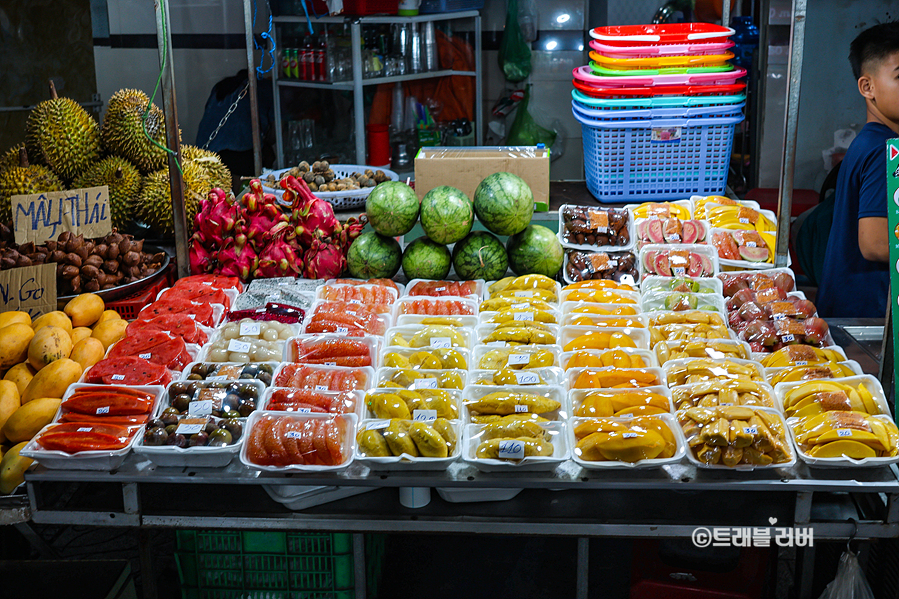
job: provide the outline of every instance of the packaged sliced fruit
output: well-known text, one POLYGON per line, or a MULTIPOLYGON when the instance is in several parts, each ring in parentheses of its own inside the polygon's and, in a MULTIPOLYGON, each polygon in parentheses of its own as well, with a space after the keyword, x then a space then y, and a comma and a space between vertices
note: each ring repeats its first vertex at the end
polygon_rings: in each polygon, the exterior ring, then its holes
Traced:
POLYGON ((677 311, 700 310, 717 312, 722 315, 726 314, 723 298, 719 295, 704 293, 676 292, 665 292, 656 290, 643 295, 641 299, 641 307, 644 312, 660 311, 662 310, 677 311))
POLYGON ((266 391, 261 408, 268 411, 278 411, 308 413, 321 413, 344 414, 357 413, 357 409, 362 406, 364 394, 360 391, 318 391, 307 389, 294 389, 276 388, 266 391))
POLYGON ((759 406, 769 408, 775 408, 774 394, 773 389, 765 382, 741 380, 711 380, 703 382, 691 383, 671 388, 672 399, 676 410, 680 410, 692 407, 713 408, 717 406, 759 406))
POLYGON ((553 306, 557 306, 559 302, 559 296, 561 289, 561 285, 556 282, 556 286, 551 289, 538 288, 526 289, 506 289, 490 292, 485 292, 484 300, 499 299, 510 299, 514 301, 518 301, 526 298, 540 300, 553 306))
POLYGON ((670 414, 613 418, 575 418, 569 424, 571 439, 573 461, 586 468, 609 467, 655 467, 679 461, 685 452, 685 443, 679 434, 680 428, 670 414))
POLYGON ((642 311, 638 305, 630 304, 608 304, 579 301, 567 301, 562 304, 562 315, 575 314, 583 314, 605 316, 632 316, 640 314, 642 311))
POLYGON ((760 205, 756 202, 751 200, 735 200, 722 196, 691 196, 693 218, 701 219, 705 218, 706 214, 705 207, 710 203, 721 205, 728 205, 741 206, 758 210, 760 205))
POLYGON ((497 312, 512 308, 523 308, 527 307, 547 311, 557 310, 556 304, 547 302, 537 297, 500 297, 481 301, 479 308, 480 312, 497 312))
POLYGON ((722 273, 717 277, 723 282, 723 293, 726 298, 730 298, 743 289, 748 289, 755 291, 775 287, 783 293, 782 298, 795 289, 795 276, 792 270, 788 268, 776 268, 763 271, 742 271, 722 273))
POLYGON ((458 316, 436 316, 416 314, 404 314, 397 317, 396 322, 396 326, 421 325, 440 325, 461 328, 474 329, 479 322, 479 317, 474 315, 458 316))
POLYGON ((563 288, 566 289, 615 289, 627 291, 639 291, 635 285, 618 282, 606 279, 590 279, 582 281, 570 283, 563 288))
POLYGON ((496 311, 480 311, 479 318, 480 323, 489 324, 497 324, 522 321, 531 321, 549 324, 558 324, 560 320, 560 313, 554 309, 544 309, 536 308, 527 303, 523 304, 518 304, 496 311))
POLYGON ((606 280, 613 281, 633 288, 638 278, 637 255, 632 251, 596 251, 566 250, 563 271, 563 277, 566 283, 575 284, 582 282, 606 280))
POLYGON ((382 469, 392 466, 407 466, 411 469, 427 469, 428 462, 433 464, 434 469, 443 469, 461 454, 461 427, 459 423, 442 419, 414 420, 393 419, 367 421, 362 423, 356 436, 356 458, 376 469, 382 469))
POLYGON ((186 300, 167 299, 165 300, 157 300, 143 308, 138 315, 137 320, 149 320, 163 315, 174 314, 185 314, 193 318, 200 324, 209 328, 214 328, 220 323, 225 313, 224 307, 217 305, 186 300))
POLYGON ((213 331, 199 324, 192 318, 185 314, 169 314, 146 320, 135 320, 126 327, 126 336, 138 336, 147 331, 154 331, 161 330, 167 332, 171 335, 181 337, 186 344, 204 345, 213 331))
POLYGON ((734 358, 749 360, 751 356, 750 348, 745 342, 731 339, 693 339, 667 342, 663 341, 656 344, 653 349, 660 365, 664 366, 670 360, 686 358, 711 358, 715 359, 734 358))
POLYGON ((701 244, 706 243, 709 226, 706 222, 699 220, 684 220, 674 217, 663 219, 654 218, 646 219, 638 219, 635 227, 637 238, 636 248, 639 249, 648 244, 701 244))
POLYGON ((133 357, 138 357, 171 370, 180 372, 188 364, 196 358, 200 350, 199 346, 185 344, 184 339, 161 330, 145 330, 137 334, 127 335, 110 348, 106 356, 111 359, 133 357))
POLYGON ((652 367, 636 368, 622 368, 611 366, 613 367, 585 368, 573 368, 566 370, 568 389, 635 389, 663 385, 665 380, 661 369, 652 367))
POLYGON ((244 288, 238 277, 232 277, 220 275, 205 274, 203 275, 194 275, 177 279, 172 288, 206 286, 226 290, 234 290, 238 293, 243 292, 244 288))
POLYGON ((391 305, 385 303, 371 304, 363 304, 353 301, 348 302, 342 301, 333 301, 317 300, 309 310, 309 316, 321 316, 345 312, 350 309, 357 315, 361 317, 366 316, 389 315, 393 309, 391 305))
POLYGON ((329 415, 274 412, 258 412, 248 419, 247 425, 246 440, 240 454, 241 461, 249 467, 276 472, 337 470, 346 468, 352 461, 354 452, 356 416, 352 414, 346 415, 329 415))
POLYGON ((827 323, 821 318, 814 317, 803 320, 795 320, 787 318, 776 320, 758 320, 740 323, 738 331, 738 336, 749 344, 753 352, 761 353, 766 352, 773 352, 792 344, 800 344, 816 346, 828 346, 834 344, 827 323))
POLYGON ((172 372, 165 367, 137 357, 127 357, 125 358, 107 358, 92 366, 82 377, 83 383, 131 386, 140 385, 166 385, 170 383, 173 377, 172 372))
POLYGON ((478 344, 473 351, 472 365, 475 369, 496 370, 507 368, 514 370, 523 370, 556 366, 560 366, 559 360, 560 352, 558 345, 544 346, 493 347, 478 344))
POLYGON ((593 314, 585 314, 569 314, 563 317, 562 324, 567 325, 602 327, 627 328, 646 328, 648 324, 648 320, 644 315, 626 316, 605 316, 593 314))
POLYGON ((157 295, 157 300, 190 301, 200 303, 205 303, 222 306, 224 312, 228 312, 239 293, 233 289, 225 290, 211 286, 201 285, 193 285, 187 286, 184 285, 161 290, 157 295))
POLYGON ((650 321, 648 330, 651 348, 663 341, 669 342, 673 341, 697 339, 731 339, 730 332, 721 315, 716 312, 694 310, 682 312, 657 312, 648 314, 650 321))
POLYGON ((642 416, 669 413, 673 412, 669 391, 665 385, 635 389, 605 389, 601 390, 585 389, 579 389, 571 390, 569 395, 574 416, 583 417, 642 416))
POLYGON ((525 274, 527 275, 505 277, 505 278, 487 283, 486 288, 486 298, 488 299, 492 294, 505 291, 541 289, 549 291, 557 290, 560 284, 554 279, 541 274, 525 274))
POLYGON ((467 349, 471 348, 473 341, 473 336, 470 331, 464 328, 460 328, 443 325, 409 325, 400 327, 394 327, 388 330, 385 336, 387 347, 429 348, 463 348, 467 349))
POLYGON ((639 293, 630 291, 615 289, 606 289, 574 288, 566 287, 561 293, 562 302, 581 302, 607 304, 619 304, 638 305, 639 301, 639 293))
POLYGON ((373 306, 341 302, 317 302, 313 307, 304 324, 303 331, 308 334, 327 333, 335 333, 351 336, 375 335, 382 336, 392 322, 389 312, 389 307, 385 304, 380 304, 386 311, 380 312, 373 306))
POLYGON ((465 427, 465 435, 463 441, 463 459, 482 471, 525 470, 553 470, 571 456, 564 433, 564 423, 545 423, 536 425, 539 431, 521 423, 491 423, 483 425, 472 424, 465 427))
POLYGON ((210 415, 223 418, 237 418, 246 417, 257 408, 263 395, 265 387, 261 382, 252 380, 238 381, 177 381, 168 386, 163 404, 165 408, 161 416, 164 420, 169 414, 173 417, 182 415, 201 416, 210 415))
POLYGON ((601 350, 617 348, 628 348, 649 349, 649 334, 646 329, 628 328, 619 329, 578 326, 571 325, 563 327, 560 334, 560 343, 564 352, 568 352, 586 349, 594 349, 601 350))
POLYGON ((88 452, 113 452, 128 448, 141 427, 140 425, 128 425, 97 421, 90 422, 75 422, 52 424, 42 429, 35 437, 34 450, 55 451, 70 455, 88 452))
POLYGON ((785 318, 803 320, 817 315, 816 308, 812 302, 799 295, 791 293, 785 297, 779 297, 781 293, 774 288, 756 292, 749 290, 743 290, 725 301, 725 307, 728 311, 728 320, 731 327, 738 330, 743 323, 759 320, 773 320, 785 318))
POLYGON ((339 334, 317 334, 313 335, 302 335, 289 339, 285 346, 283 361, 306 364, 315 364, 327 366, 361 367, 370 366, 377 366, 377 358, 380 345, 379 338, 369 335, 358 337, 348 338, 339 334))
POLYGON ((722 295, 723 284, 720 278, 673 277, 653 276, 649 276, 644 278, 641 284, 641 293, 645 295, 657 292, 677 292, 722 295))
POLYGON ((382 388, 409 389, 413 390, 424 389, 449 389, 462 390, 466 386, 468 375, 467 370, 453 369, 444 369, 436 370, 404 368, 380 368, 376 375, 376 387, 382 388))
POLYGON ((383 353, 381 360, 381 365, 388 368, 436 370, 445 369, 457 369, 468 370, 470 361, 470 351, 463 348, 399 348, 393 347, 383 353))
POLYGON ((561 385, 563 378, 561 368, 537 368, 524 370, 508 368, 502 368, 497 370, 475 370, 470 373, 468 383, 472 385, 494 385, 498 386, 513 385, 523 386, 538 385, 549 385, 554 386, 561 385))
POLYGON ((790 467, 795 464, 794 451, 786 435, 786 425, 781 415, 771 408, 735 406, 695 407, 679 411, 676 416, 688 444, 688 458, 700 467, 711 468, 733 468, 743 470, 770 467, 790 467))
POLYGON ((759 363, 753 361, 730 358, 719 359, 701 358, 685 358, 687 359, 670 360, 664 364, 666 383, 671 387, 700 382, 734 380, 743 380, 761 382, 767 382, 759 363))
POLYGON ((286 340, 298 334, 298 326, 273 321, 263 322, 247 319, 238 322, 225 324, 204 348, 201 360, 212 362, 236 362, 241 363, 253 361, 261 362, 281 360, 286 340))
POLYGON ((844 354, 836 348, 819 348, 807 345, 788 345, 764 357, 760 361, 763 367, 768 368, 812 365, 830 362, 838 363, 846 359, 844 354))
MULTIPOLYGON (((282 302, 262 301, 260 307, 233 310, 227 313, 225 322, 236 322, 247 319, 257 321, 275 321, 284 324, 301 324, 305 318, 306 311, 301 307, 282 302)), ((308 309, 315 302, 311 300, 304 304, 308 309)), ((236 304, 240 304, 246 294, 239 296, 236 304)), ((248 301, 245 303, 254 303, 248 301)))
POLYGON ((337 279, 330 279, 325 282, 326 285, 348 285, 355 286, 359 285, 374 286, 381 286, 391 288, 396 290, 401 297, 405 289, 404 285, 396 283, 391 279, 386 278, 364 279, 339 278, 337 279))
POLYGON ((402 315, 411 314, 434 316, 447 316, 476 315, 478 311, 477 300, 473 298, 449 297, 445 298, 431 298, 420 296, 406 297, 401 298, 395 305, 395 316, 398 317, 402 315))
POLYGON ((548 386, 507 386, 499 390, 494 386, 482 386, 472 385, 465 389, 462 402, 464 409, 463 420, 480 424, 492 422, 505 422, 518 419, 537 421, 544 420, 554 421, 566 418, 568 413, 564 410, 565 394, 561 388, 548 386))
POLYGON ((476 335, 479 343, 490 344, 494 343, 499 346, 538 345, 551 345, 557 343, 559 332, 559 326, 532 321, 509 321, 504 323, 480 325, 476 330, 476 335))
POLYGON ((370 388, 374 382, 374 369, 370 367, 363 367, 357 368, 287 363, 280 366, 274 377, 274 386, 278 387, 300 389, 310 389, 324 391, 343 391, 364 390, 370 388))
POLYGON ((485 282, 483 280, 461 281, 436 281, 430 280, 416 279, 409 282, 406 289, 406 296, 413 296, 450 297, 459 297, 463 298, 471 296, 478 298, 482 296, 485 282))
POLYGON ((379 285, 367 285, 327 284, 319 287, 316 294, 316 299, 331 302, 348 302, 377 305, 382 304, 392 305, 399 296, 398 289, 379 285))
POLYGON ((559 240, 565 246, 579 249, 612 248, 630 248, 633 244, 633 222, 628 211, 623 208, 614 208, 573 205, 562 205, 559 209, 559 240))
POLYGON ((818 380, 781 383, 774 388, 786 418, 814 416, 830 411, 846 411, 859 412, 871 415, 889 415, 890 412, 881 383, 871 375, 858 375, 835 380, 818 380))
POLYGON ((745 206, 735 205, 722 205, 710 202, 705 205, 705 216, 713 228, 737 230, 755 230, 759 232, 772 232, 777 230, 777 219, 773 212, 766 210, 757 210, 745 206))
POLYGON ((181 374, 183 379, 193 381, 221 381, 254 380, 261 382, 266 387, 271 385, 274 372, 278 366, 278 362, 250 363, 213 363, 195 362, 188 365, 181 374))
POLYGON ((416 389, 412 390, 398 389, 375 389, 368 392, 365 396, 366 415, 379 419, 421 419, 428 417, 443 418, 449 420, 458 420, 460 416, 458 391, 438 389, 416 389))
POLYGON ((200 448, 234 446, 239 444, 243 438, 245 420, 236 418, 220 418, 208 415, 204 416, 183 415, 174 419, 174 423, 167 424, 171 421, 158 418, 148 422, 141 439, 141 445, 148 447, 168 446, 172 448, 189 449, 199 452, 200 448))
POLYGON ((678 218, 682 220, 689 220, 692 216, 691 209, 693 204, 688 200, 681 200, 672 202, 645 202, 641 204, 631 204, 626 206, 635 219, 643 219, 652 218, 659 219, 678 218))
POLYGON ((899 462, 899 431, 890 416, 873 416, 863 412, 838 410, 802 417, 790 418, 788 422, 794 439, 803 460, 814 466, 867 466, 886 465, 899 462))
POLYGON ((718 256, 714 248, 706 245, 688 245, 672 246, 656 244, 643 246, 640 252, 639 266, 641 279, 651 275, 681 277, 714 277, 718 272, 718 256))
POLYGON ((636 368, 653 367, 657 365, 654 355, 648 349, 620 348, 602 350, 594 349, 584 349, 562 353, 561 360, 563 369, 568 370, 572 368, 598 368, 603 367, 636 368))
POLYGON ((720 265, 735 267, 759 267, 766 264, 773 264, 775 247, 775 233, 761 232, 753 230, 734 230, 712 228, 711 233, 711 243, 717 249, 720 265))
POLYGON ((127 425, 140 424, 155 411, 163 392, 160 386, 114 386, 82 384, 76 383, 69 387, 60 405, 56 420, 63 422, 76 422, 88 420, 99 420, 127 425))
POLYGON ((782 383, 819 380, 824 379, 839 379, 863 374, 860 365, 856 362, 851 360, 836 364, 831 362, 814 365, 785 367, 781 368, 766 368, 765 373, 769 383, 773 386, 782 383))

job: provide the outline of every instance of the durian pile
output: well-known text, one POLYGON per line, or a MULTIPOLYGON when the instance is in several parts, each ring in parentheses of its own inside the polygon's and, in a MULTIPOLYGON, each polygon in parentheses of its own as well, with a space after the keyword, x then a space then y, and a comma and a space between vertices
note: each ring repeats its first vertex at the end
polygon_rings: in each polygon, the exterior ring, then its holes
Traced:
MULTIPOLYGON (((174 230, 166 151, 166 136, 163 112, 141 91, 129 89, 118 90, 110 99, 102 127, 75 100, 57 97, 52 81, 50 87, 51 99, 37 105, 26 120, 25 143, 11 148, 0 157, 0 222, 11 223, 11 196, 108 185, 113 227, 125 230, 133 221, 144 222, 157 236, 171 236, 174 230)), ((192 223, 202 200, 212 188, 231 189, 231 173, 217 154, 190 145, 181 145, 187 223, 192 223)))

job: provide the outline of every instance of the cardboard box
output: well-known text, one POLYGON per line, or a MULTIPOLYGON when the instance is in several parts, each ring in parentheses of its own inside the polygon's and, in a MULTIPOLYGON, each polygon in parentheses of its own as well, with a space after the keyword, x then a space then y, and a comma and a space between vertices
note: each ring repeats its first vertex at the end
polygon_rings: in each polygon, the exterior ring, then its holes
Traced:
POLYGON ((544 212, 549 210, 550 149, 527 146, 486 146, 482 147, 422 147, 415 158, 415 188, 420 200, 429 190, 442 185, 448 185, 459 189, 472 199, 477 186, 485 177, 496 172, 510 172, 522 178, 530 187, 534 197, 535 211, 544 212))

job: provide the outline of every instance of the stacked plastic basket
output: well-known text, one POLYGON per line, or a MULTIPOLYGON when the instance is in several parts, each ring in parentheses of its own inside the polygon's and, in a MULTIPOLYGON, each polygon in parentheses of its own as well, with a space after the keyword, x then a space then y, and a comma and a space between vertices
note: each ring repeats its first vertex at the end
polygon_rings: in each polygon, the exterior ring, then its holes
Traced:
POLYGON ((743 118, 742 110, 745 105, 745 84, 737 81, 746 75, 746 70, 730 65, 733 29, 705 23, 601 27, 591 30, 590 63, 573 71, 572 111, 582 126, 587 187, 599 201, 661 200, 722 193, 725 188, 735 127, 743 118))

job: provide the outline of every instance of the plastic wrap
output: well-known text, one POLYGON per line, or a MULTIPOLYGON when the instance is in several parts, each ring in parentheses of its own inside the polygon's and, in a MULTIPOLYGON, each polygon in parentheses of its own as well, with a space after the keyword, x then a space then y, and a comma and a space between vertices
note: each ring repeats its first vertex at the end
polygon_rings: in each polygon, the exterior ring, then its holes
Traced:
POLYGON ((462 281, 439 281, 419 279, 414 279, 407 284, 406 291, 406 296, 455 297, 466 298, 468 297, 479 298, 483 295, 484 280, 462 281))
POLYGON ((405 314, 397 317, 396 322, 396 326, 421 325, 441 325, 466 328, 472 330, 478 325, 478 316, 474 315, 444 316, 436 316, 417 314, 405 314))
POLYGON ((163 404, 165 409, 163 414, 200 416, 211 415, 217 417, 236 418, 248 416, 252 411, 256 410, 266 388, 261 382, 253 380, 238 381, 177 381, 168 386, 163 404))
POLYGON ((252 468, 273 472, 339 471, 349 466, 354 458, 356 415, 341 415, 301 414, 290 412, 257 412, 250 417, 247 424, 246 440, 240 452, 241 462, 252 468))
POLYGON ((657 366, 657 361, 654 354, 650 350, 629 348, 602 349, 582 349, 563 353, 561 357, 562 367, 566 370, 573 368, 585 368, 589 367, 596 368, 607 366, 614 366, 622 368, 640 368, 657 366))
POLYGON ((320 286, 316 293, 316 299, 331 302, 354 302, 375 305, 385 304, 392 305, 399 296, 398 289, 379 285, 355 285, 332 284, 320 286))
POLYGON ((374 383, 374 369, 370 367, 353 368, 345 367, 286 363, 280 366, 274 377, 274 386, 279 387, 299 389, 311 389, 319 391, 343 391, 364 390, 370 388, 374 383))
POLYGON ((785 294, 791 292, 796 288, 795 281, 795 275, 790 268, 771 268, 762 272, 756 271, 735 271, 721 274, 717 277, 723 282, 722 290, 725 298, 730 298, 743 289, 749 289, 757 292, 763 289, 777 287, 785 294))
POLYGON ((753 361, 731 358, 720 359, 700 358, 688 358, 684 359, 670 360, 664 364, 666 384, 672 387, 692 383, 722 380, 750 380, 758 382, 767 382, 764 374, 759 363, 753 361))
POLYGON ((462 390, 466 385, 469 371, 457 369, 442 369, 438 370, 403 368, 379 368, 376 377, 376 386, 380 388, 389 388, 414 390, 423 389, 445 389, 462 390))
POLYGON ((188 365, 184 370, 181 378, 193 381, 222 381, 253 380, 261 382, 266 387, 271 386, 274 373, 278 366, 278 362, 253 363, 213 363, 195 362, 188 365))
POLYGON ((397 469, 422 471, 443 470, 461 456, 462 442, 462 429, 460 423, 444 419, 397 420, 370 420, 362 422, 356 437, 356 459, 374 470, 388 470, 397 469))
POLYGON ((653 386, 664 385, 664 377, 661 369, 653 367, 635 368, 601 367, 597 368, 571 368, 566 373, 567 384, 569 389, 607 389, 614 388, 633 389, 653 386))
POLYGON ((581 314, 605 316, 634 316, 642 313, 642 309, 638 305, 630 304, 621 304, 595 303, 583 301, 567 301, 562 304, 562 315, 577 314, 581 314))
POLYGON ((173 371, 180 371, 188 364, 197 358, 200 352, 200 346, 192 344, 186 344, 182 337, 173 335, 164 330, 143 330, 135 334, 127 335, 109 348, 105 357, 111 359, 136 357, 166 368, 173 371))
POLYGON ((364 406, 363 391, 318 391, 307 389, 272 388, 266 391, 260 409, 271 411, 306 413, 356 414, 361 417, 364 406))
POLYGON ((174 430, 170 433, 163 421, 157 419, 148 423, 145 432, 134 446, 135 453, 146 457, 159 466, 174 467, 222 467, 228 465, 239 451, 244 439, 245 419, 223 419, 212 416, 185 416, 177 417, 174 430))
POLYGON ((286 340, 298 334, 298 327, 273 321, 263 322, 245 319, 235 323, 229 323, 221 327, 205 347, 201 355, 201 360, 215 363, 222 362, 233 362, 242 363, 252 361, 280 361, 286 340))
POLYGON ((655 244, 650 244, 641 248, 638 263, 641 279, 653 275, 657 276, 692 277, 712 277, 718 274, 719 269, 717 251, 712 247, 707 245, 685 244, 674 246, 655 244))
POLYGON ((672 292, 665 292, 656 290, 643 295, 641 299, 641 308, 646 312, 667 310, 674 311, 700 310, 717 312, 723 316, 726 315, 723 297, 708 293, 672 292))
POLYGON ((536 308, 528 304, 519 304, 497 311, 481 311, 478 316, 478 321, 482 324, 495 324, 508 323, 511 321, 526 321, 539 322, 547 324, 559 324, 561 319, 560 313, 554 309, 546 309, 536 308))
POLYGON ((561 369, 556 367, 544 367, 524 370, 514 370, 510 368, 503 368, 496 370, 488 370, 480 369, 472 371, 469 376, 469 385, 493 385, 497 386, 514 385, 525 386, 540 385, 559 386, 563 384, 563 373, 561 369))
POLYGON ((362 337, 348 338, 338 334, 319 334, 315 335, 303 335, 289 339, 285 345, 283 358, 285 362, 330 366, 361 367, 370 366, 375 367, 379 364, 377 359, 380 345, 379 338, 367 335, 362 337))
POLYGON ((884 391, 878 379, 870 375, 858 375, 835 380, 820 380, 780 383, 775 386, 775 392, 781 409, 787 418, 816 416, 828 411, 849 411, 872 415, 890 415, 890 411, 884 391))
POLYGON ((157 294, 156 301, 189 301, 199 303, 205 303, 220 306, 224 312, 230 310, 239 293, 236 289, 231 288, 226 290, 201 284, 194 286, 188 286, 184 285, 163 289, 157 294))
POLYGON ((607 418, 576 418, 569 422, 569 442, 572 447, 572 459, 579 465, 587 469, 622 468, 641 468, 656 467, 680 461, 685 453, 685 443, 679 425, 669 413, 650 416, 607 418))
POLYGON ((558 238, 563 247, 588 251, 605 250, 623 250, 632 248, 634 243, 633 221, 626 209, 605 207, 572 205, 562 205, 559 209, 559 217, 558 238))
POLYGON ((681 410, 693 407, 708 408, 714 408, 720 406, 743 406, 775 408, 774 391, 766 382, 740 380, 716 380, 680 385, 671 389, 672 399, 676 410, 681 410))
POLYGON ((678 218, 682 220, 689 220, 692 216, 692 203, 688 200, 678 200, 667 202, 646 202, 639 204, 630 204, 625 206, 635 219, 659 219, 678 218))
POLYGON ((351 285, 379 286, 396 289, 399 297, 403 295, 406 287, 401 283, 397 283, 388 278, 372 279, 362 279, 340 278, 338 279, 330 279, 325 282, 326 285, 351 285))
POLYGON ((473 369, 494 370, 505 368, 516 370, 522 370, 556 366, 560 366, 560 349, 558 345, 505 347, 495 347, 479 344, 473 351, 471 366, 473 369))
POLYGON ((572 284, 589 280, 608 280, 628 284, 632 284, 639 280, 639 274, 637 262, 637 254, 630 250, 618 251, 597 251, 567 250, 565 254, 565 263, 563 269, 563 276, 565 281, 572 284))
POLYGON ((663 341, 667 342, 696 339, 731 339, 731 334, 722 316, 719 312, 697 311, 673 312, 667 311, 648 313, 650 323, 648 329, 650 337, 650 343, 652 347, 663 341))
POLYGON ((692 196, 690 200, 692 204, 693 217, 700 219, 705 218, 705 206, 710 203, 721 204, 731 204, 738 205, 758 210, 760 207, 757 202, 750 200, 734 200, 720 196, 692 196))
POLYGON ((565 436, 563 423, 545 423, 540 425, 540 433, 532 437, 490 437, 493 430, 490 425, 478 425, 474 424, 465 426, 463 442, 463 460, 472 464, 480 470, 488 472, 514 470, 527 471, 552 470, 570 457, 570 451, 565 436))
POLYGON ((636 240, 635 246, 637 250, 648 244, 666 244, 670 245, 685 244, 708 244, 710 226, 706 221, 691 219, 682 219, 673 217, 663 219, 655 218, 637 219, 635 224, 636 240))
POLYGON ((857 411, 830 411, 814 416, 789 418, 787 422, 794 442, 803 461, 817 467, 859 467, 882 466, 899 462, 899 430, 890 416, 886 415, 873 416, 857 411))
POLYGON ((478 311, 477 299, 465 297, 430 298, 419 296, 405 296, 394 304, 395 316, 397 323, 400 316, 410 314, 436 316, 476 315, 478 311))
POLYGON ((847 359, 841 347, 831 346, 823 348, 819 348, 807 345, 788 345, 767 355, 763 354, 759 360, 762 366, 766 368, 813 365, 828 362, 841 362, 847 359))
POLYGON ((370 305, 342 302, 324 302, 318 301, 313 307, 304 324, 304 332, 308 334, 319 333, 336 333, 352 336, 373 335, 382 336, 392 323, 392 319, 389 313, 390 309, 388 304, 370 305))
POLYGON ((609 316, 594 314, 577 313, 579 314, 569 314, 562 318, 562 326, 588 326, 600 328, 646 328, 648 324, 648 320, 644 315, 624 316, 609 316))
POLYGON ((550 345, 558 343, 559 325, 546 324, 529 321, 510 321, 503 324, 488 324, 477 326, 476 335, 479 344, 506 344, 514 346, 529 345, 550 345))
POLYGON ((775 233, 739 230, 712 228, 710 232, 710 243, 715 247, 719 257, 719 264, 730 268, 751 269, 767 269, 773 267, 775 247, 775 233))
POLYGON ((528 386, 508 385, 500 389, 491 385, 468 385, 463 394, 463 421, 481 424, 494 421, 505 421, 517 419, 544 420, 553 421, 567 418, 565 395, 561 388, 549 386, 528 386))
POLYGON ((459 404, 461 392, 453 390, 431 389, 403 390, 373 389, 365 395, 366 416, 377 419, 397 419, 407 420, 426 417, 443 418, 450 420, 458 420, 460 416, 459 404))
POLYGON ((569 397, 572 417, 621 417, 646 416, 673 412, 673 407, 670 391, 663 384, 639 389, 572 389, 569 393, 569 397))
POLYGON ((463 348, 421 348, 417 349, 393 347, 383 353, 381 363, 384 367, 395 368, 441 370, 439 369, 469 369, 470 363, 470 351, 463 348))
POLYGON ((181 337, 185 343, 200 346, 204 345, 213 334, 214 330, 201 325, 188 315, 184 314, 170 314, 146 320, 137 320, 130 323, 126 329, 126 336, 132 336, 141 335, 148 331, 159 330, 167 332, 171 335, 181 337))
POLYGON ((656 344, 653 349, 660 365, 664 366, 669 360, 685 358, 710 358, 714 359, 735 358, 748 360, 752 358, 751 352, 748 344, 742 341, 730 339, 693 339, 669 342, 663 341, 656 344))
POLYGON ((678 277, 656 276, 651 276, 645 277, 641 284, 641 292, 644 296, 652 294, 655 292, 686 292, 712 295, 716 294, 721 296, 723 288, 723 284, 719 274, 719 278, 678 277))
POLYGON ((648 330, 641 328, 604 328, 571 325, 562 327, 559 341, 564 352, 568 352, 586 349, 596 349, 601 350, 619 348, 649 349, 650 336, 648 330))
POLYGON ((764 372, 769 383, 773 386, 782 383, 827 379, 837 379, 864 374, 858 362, 849 360, 838 363, 827 362, 823 364, 815 365, 783 367, 779 368, 765 368, 764 372))
POLYGON ((187 314, 205 327, 214 328, 221 322, 225 312, 223 306, 219 305, 194 302, 188 300, 158 300, 146 306, 138 315, 137 320, 149 320, 166 314, 187 314))
MULTIPOLYGON (((226 314, 225 322, 237 322, 242 320, 263 321, 272 321, 279 322, 283 324, 301 324, 305 318, 306 310, 310 307, 307 305, 303 308, 280 302, 273 302, 269 301, 262 307, 258 307, 251 309, 246 309, 234 310, 226 314)), ((238 298, 239 301, 243 295, 238 298)))
POLYGON ((622 304, 638 306, 639 304, 640 296, 638 292, 619 289, 608 289, 574 288, 569 286, 563 289, 561 296, 563 303, 570 302, 581 302, 605 304, 622 304))
POLYGON ((470 349, 473 342, 473 336, 469 330, 462 328, 450 327, 442 325, 408 325, 410 326, 394 327, 387 331, 385 338, 387 347, 438 348, 461 348, 470 349))

